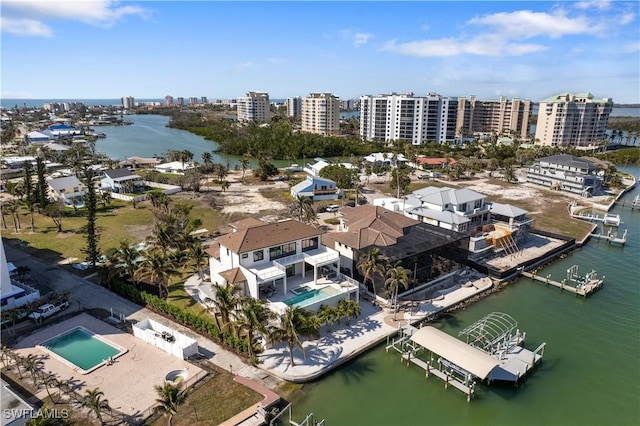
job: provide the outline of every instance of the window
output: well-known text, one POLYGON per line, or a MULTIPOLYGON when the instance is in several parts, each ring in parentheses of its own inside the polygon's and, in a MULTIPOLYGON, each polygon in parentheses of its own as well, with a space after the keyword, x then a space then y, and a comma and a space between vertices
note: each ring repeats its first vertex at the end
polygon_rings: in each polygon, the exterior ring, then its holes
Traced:
POLYGON ((295 254, 296 250, 296 245, 295 241, 290 243, 284 244, 280 246, 270 247, 269 252, 270 260, 273 260, 295 254))
POLYGON ((286 268, 286 275, 287 277, 291 277, 295 275, 295 264, 291 265, 288 265, 286 268))
POLYGON ((242 259, 247 259, 248 257, 248 253, 243 253, 241 256, 242 259))
POLYGON ((253 259, 255 263, 264 259, 264 253, 262 250, 258 250, 253 252, 253 259))
POLYGON ((303 240, 302 241, 302 250, 303 252, 313 250, 318 248, 318 237, 313 237, 315 238, 311 238, 303 240))

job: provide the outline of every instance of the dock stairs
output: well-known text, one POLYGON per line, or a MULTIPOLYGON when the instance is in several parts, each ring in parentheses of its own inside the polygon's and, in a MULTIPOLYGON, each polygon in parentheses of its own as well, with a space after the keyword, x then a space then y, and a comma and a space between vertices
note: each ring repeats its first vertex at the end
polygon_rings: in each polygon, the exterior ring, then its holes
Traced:
POLYGON ((517 255, 520 251, 515 241, 512 236, 513 235, 508 235, 499 241, 499 249, 502 249, 508 255, 517 255))

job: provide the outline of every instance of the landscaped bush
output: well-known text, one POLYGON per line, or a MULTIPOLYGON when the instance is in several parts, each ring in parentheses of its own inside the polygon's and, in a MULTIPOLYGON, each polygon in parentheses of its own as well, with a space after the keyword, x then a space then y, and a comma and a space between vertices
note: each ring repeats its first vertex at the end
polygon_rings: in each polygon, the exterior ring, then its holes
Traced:
POLYGON ((136 289, 132 284, 116 279, 111 282, 110 287, 113 292, 135 303, 149 308, 193 330, 202 335, 213 339, 228 346, 228 347, 244 353, 248 352, 246 341, 227 331, 221 331, 215 322, 210 318, 190 312, 175 305, 171 304, 155 295, 136 289))

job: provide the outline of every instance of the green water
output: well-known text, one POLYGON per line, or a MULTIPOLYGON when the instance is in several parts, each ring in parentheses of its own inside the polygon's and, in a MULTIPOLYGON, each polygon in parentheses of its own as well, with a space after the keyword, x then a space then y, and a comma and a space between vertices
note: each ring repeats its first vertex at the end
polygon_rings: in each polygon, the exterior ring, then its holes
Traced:
POLYGON ((120 350, 100 340, 79 328, 76 328, 69 332, 43 343, 43 346, 85 371, 95 367, 104 361, 120 353, 120 350))
MULTIPOLYGON (((542 364, 518 386, 479 386, 474 400, 468 404, 464 394, 452 388, 445 390, 443 382, 434 377, 425 378, 424 371, 413 365, 405 366, 396 351, 386 352, 383 346, 379 346, 319 380, 306 386, 292 398, 294 420, 301 421, 307 413, 314 413, 315 419, 325 419, 327 425, 592 425, 640 425, 640 210, 633 211, 628 208, 614 208, 610 213, 621 214, 620 233, 628 228, 628 241, 624 247, 616 247, 594 239, 584 247, 542 269, 540 274, 549 275, 559 281, 565 277, 568 268, 577 263, 581 276, 593 269, 606 277, 604 287, 586 299, 524 279, 517 280, 504 290, 431 324, 452 335, 489 313, 496 311, 507 313, 518 321, 519 328, 527 333, 526 348, 535 349, 542 341, 547 343, 542 364)), ((631 201, 640 191, 637 187, 623 198, 631 201)), ((640 176, 640 168, 625 168, 636 176, 640 176)))

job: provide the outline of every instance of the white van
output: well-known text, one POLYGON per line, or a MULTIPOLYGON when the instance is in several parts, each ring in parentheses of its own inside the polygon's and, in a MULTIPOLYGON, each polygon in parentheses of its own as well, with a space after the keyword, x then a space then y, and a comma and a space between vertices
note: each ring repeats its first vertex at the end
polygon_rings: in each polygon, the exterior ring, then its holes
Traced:
POLYGON ((326 212, 337 212, 339 209, 339 205, 330 205, 326 208, 326 212))

